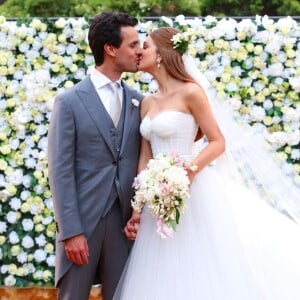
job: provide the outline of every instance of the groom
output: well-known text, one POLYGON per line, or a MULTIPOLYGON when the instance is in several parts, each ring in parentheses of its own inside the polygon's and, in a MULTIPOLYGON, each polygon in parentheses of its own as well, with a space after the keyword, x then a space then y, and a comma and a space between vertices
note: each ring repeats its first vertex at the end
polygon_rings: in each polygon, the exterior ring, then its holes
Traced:
POLYGON ((89 298, 90 289, 95 277, 100 278, 103 287, 102 292, 105 300, 111 300, 128 256, 130 243, 124 234, 123 229, 131 215, 130 199, 133 195, 132 184, 136 171, 140 140, 139 128, 140 120, 140 101, 143 96, 131 89, 119 78, 123 71, 136 72, 141 52, 136 28, 137 19, 123 13, 102 13, 92 20, 88 37, 96 65, 90 76, 56 98, 50 124, 48 137, 49 181, 53 197, 55 216, 57 223, 56 250, 56 285, 59 289, 59 299, 70 300, 85 300, 89 298), (112 86, 113 81, 116 85, 112 86))

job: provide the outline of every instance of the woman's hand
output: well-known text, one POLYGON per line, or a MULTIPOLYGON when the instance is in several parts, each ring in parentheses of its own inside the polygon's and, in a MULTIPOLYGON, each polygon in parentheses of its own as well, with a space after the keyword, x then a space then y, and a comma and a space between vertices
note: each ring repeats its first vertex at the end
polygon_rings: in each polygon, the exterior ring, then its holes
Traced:
POLYGON ((128 221, 124 229, 124 232, 128 240, 135 240, 137 233, 139 228, 140 220, 141 213, 139 213, 135 211, 134 210, 131 217, 128 221))

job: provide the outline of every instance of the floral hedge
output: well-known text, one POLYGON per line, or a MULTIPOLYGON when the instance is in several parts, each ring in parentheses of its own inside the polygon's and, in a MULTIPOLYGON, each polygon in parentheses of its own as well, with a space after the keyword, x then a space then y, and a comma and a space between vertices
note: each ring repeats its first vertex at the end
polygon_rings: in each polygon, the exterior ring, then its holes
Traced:
MULTIPOLYGON (((15 21, 7 21, 4 17, 0 17, 0 216, 0 285, 14 286, 53 285, 54 279, 54 252, 55 230, 52 201, 47 179, 47 135, 48 123, 55 95, 70 87, 85 77, 94 62, 86 39, 88 24, 86 20, 81 18, 50 20, 31 19, 15 21)), ((153 28, 164 25, 172 25, 184 30, 190 27, 194 28, 196 37, 190 50, 194 56, 196 62, 218 92, 239 114, 240 118, 257 127, 275 149, 285 172, 295 182, 300 185, 300 25, 289 17, 274 21, 265 16, 238 21, 226 18, 218 20, 212 17, 188 19, 179 15, 174 21, 164 17, 157 21, 141 22, 138 27, 141 39, 153 28)), ((140 73, 123 75, 127 83, 144 93, 154 92, 158 87, 150 75, 140 73)))

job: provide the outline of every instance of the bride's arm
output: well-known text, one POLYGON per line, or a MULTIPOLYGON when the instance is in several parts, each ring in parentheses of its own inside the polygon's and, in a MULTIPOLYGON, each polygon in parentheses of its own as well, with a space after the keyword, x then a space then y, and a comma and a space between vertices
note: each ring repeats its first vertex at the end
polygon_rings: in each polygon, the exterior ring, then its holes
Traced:
POLYGON ((209 103, 205 93, 202 88, 197 85, 191 84, 192 85, 189 90, 189 94, 187 100, 189 108, 201 130, 206 137, 208 141, 207 145, 195 158, 193 162, 198 166, 197 172, 205 167, 225 151, 225 140, 223 135, 215 119, 209 103))
MULTIPOLYGON (((152 157, 152 153, 150 144, 146 139, 142 137, 141 140, 140 151, 137 169, 137 173, 140 173, 146 166, 148 162, 152 157)), ((128 240, 134 240, 136 237, 140 221, 140 217, 141 213, 138 212, 133 210, 131 218, 128 221, 124 229, 124 232, 128 240)), ((147 114, 148 113, 149 105, 149 101, 150 103, 149 97, 145 97, 142 102, 141 109, 141 120, 143 120, 147 114)))

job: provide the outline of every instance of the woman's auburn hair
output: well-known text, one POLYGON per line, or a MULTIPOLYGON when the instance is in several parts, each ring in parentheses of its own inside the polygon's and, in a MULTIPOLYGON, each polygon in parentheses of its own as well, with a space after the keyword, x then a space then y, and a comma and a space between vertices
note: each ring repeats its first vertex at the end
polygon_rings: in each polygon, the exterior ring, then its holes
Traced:
MULTIPOLYGON (((177 50, 173 48, 173 44, 172 40, 173 36, 180 32, 176 29, 171 27, 162 27, 157 29, 150 33, 150 36, 154 42, 161 57, 165 68, 170 75, 179 80, 185 82, 196 82, 186 71, 183 63, 182 56, 177 50)), ((199 127, 195 140, 196 141, 203 137, 203 133, 199 127)))
POLYGON ((182 56, 177 50, 173 48, 173 44, 172 40, 173 36, 181 32, 176 29, 171 27, 162 27, 157 29, 150 33, 150 36, 154 42, 157 48, 157 50, 160 55, 162 59, 162 63, 169 74, 173 77, 184 82, 195 82, 194 80, 186 71, 183 63, 182 56))

